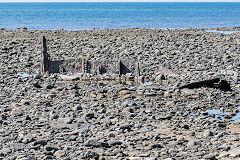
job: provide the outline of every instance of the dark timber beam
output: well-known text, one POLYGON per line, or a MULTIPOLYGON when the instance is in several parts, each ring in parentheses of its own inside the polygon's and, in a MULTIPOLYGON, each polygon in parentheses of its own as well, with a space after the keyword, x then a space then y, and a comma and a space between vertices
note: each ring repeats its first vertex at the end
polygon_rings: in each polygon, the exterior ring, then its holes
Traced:
POLYGON ((205 87, 215 88, 226 91, 231 91, 231 89, 230 85, 226 80, 222 80, 219 78, 215 78, 211 79, 206 79, 208 80, 199 81, 183 85, 177 88, 180 89, 186 88, 191 89, 205 87))
POLYGON ((42 73, 47 73, 45 72, 49 71, 49 56, 47 52, 47 44, 45 36, 43 36, 42 39, 42 59, 43 57, 42 62, 42 73))

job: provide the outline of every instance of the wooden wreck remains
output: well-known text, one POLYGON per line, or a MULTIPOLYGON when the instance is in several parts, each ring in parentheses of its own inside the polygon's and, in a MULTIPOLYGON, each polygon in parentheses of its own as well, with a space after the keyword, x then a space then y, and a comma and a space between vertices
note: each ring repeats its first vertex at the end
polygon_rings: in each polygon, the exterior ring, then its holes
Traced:
POLYGON ((90 59, 85 57, 81 57, 74 59, 68 59, 53 61, 50 56, 47 50, 47 41, 45 37, 43 35, 42 42, 42 64, 41 68, 42 74, 47 73, 45 72, 51 73, 55 73, 71 75, 82 74, 82 75, 86 74, 94 76, 105 75, 112 75, 116 76, 117 75, 121 77, 123 75, 130 74, 133 76, 135 81, 140 75, 140 70, 138 61, 135 59, 106 59, 100 60, 90 59))

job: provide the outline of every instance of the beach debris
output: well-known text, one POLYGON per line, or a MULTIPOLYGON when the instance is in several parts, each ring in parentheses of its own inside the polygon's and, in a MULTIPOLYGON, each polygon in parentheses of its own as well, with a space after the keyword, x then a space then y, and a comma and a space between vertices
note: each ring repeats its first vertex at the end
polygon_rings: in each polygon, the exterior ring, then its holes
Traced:
POLYGON ((49 57, 47 51, 47 44, 45 36, 43 36, 42 39, 42 65, 41 70, 42 68, 42 73, 44 73, 48 71, 49 69, 49 57))
MULTIPOLYGON (((122 76, 120 75, 125 75, 127 80, 132 80, 139 79, 140 73, 140 69, 138 61, 135 59, 107 59, 97 60, 89 58, 84 57, 80 57, 75 59, 70 59, 58 60, 52 61, 49 54, 48 55, 47 46, 47 41, 45 37, 46 36, 43 36, 42 41, 42 74, 47 73, 56 73, 65 74, 59 76, 64 80, 77 80, 87 74, 88 75, 98 76, 101 75, 108 75, 112 76, 117 75, 122 76), (136 78, 131 78, 134 77, 136 78)), ((111 79, 113 78, 108 78, 111 79)))
POLYGON ((180 87, 177 88, 180 89, 186 88, 190 89, 199 88, 204 87, 215 88, 226 91, 231 91, 231 88, 229 83, 225 80, 221 80, 221 78, 212 78, 214 79, 210 79, 194 82, 180 86, 180 87))

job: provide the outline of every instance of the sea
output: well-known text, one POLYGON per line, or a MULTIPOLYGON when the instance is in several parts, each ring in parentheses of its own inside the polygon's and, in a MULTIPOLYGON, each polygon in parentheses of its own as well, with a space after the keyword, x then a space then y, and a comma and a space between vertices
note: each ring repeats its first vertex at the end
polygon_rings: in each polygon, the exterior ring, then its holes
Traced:
POLYGON ((68 30, 80 30, 103 29, 137 28, 165 29, 184 28, 205 28, 228 27, 240 27, 240 3, 228 2, 158 2, 105 2, 83 2, 75 3, 71 2, 65 3, 48 3, 40 2, 38 3, 0 3, 0 28, 4 28, 8 30, 13 30, 17 28, 21 28, 26 27, 30 30, 57 30, 61 29, 68 30))

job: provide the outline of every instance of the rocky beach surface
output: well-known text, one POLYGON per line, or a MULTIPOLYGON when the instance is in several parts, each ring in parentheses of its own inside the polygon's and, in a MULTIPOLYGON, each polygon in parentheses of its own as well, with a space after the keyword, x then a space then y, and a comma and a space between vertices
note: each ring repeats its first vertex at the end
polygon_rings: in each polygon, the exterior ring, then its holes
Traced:
POLYGON ((0 30, 0 159, 9 160, 59 159, 66 160, 91 159, 107 159, 151 160, 164 159, 168 160, 181 159, 240 159, 240 116, 238 115, 240 98, 240 81, 239 77, 240 63, 240 33, 224 34, 205 31, 210 30, 238 31, 240 28, 198 29, 177 29, 167 30, 134 28, 136 29, 115 29, 75 31, 58 30, 54 31, 22 30, 0 30), (103 83, 93 77, 91 81, 63 81, 58 73, 41 74, 41 39, 44 35, 47 39, 48 51, 53 60, 72 58, 83 56, 98 60, 109 59, 132 58, 138 60, 141 72, 141 83, 103 83), (205 86, 193 88, 178 88, 189 83, 210 79, 218 77, 230 84, 231 90, 205 86), (220 112, 221 116, 215 113, 213 109, 220 112))

